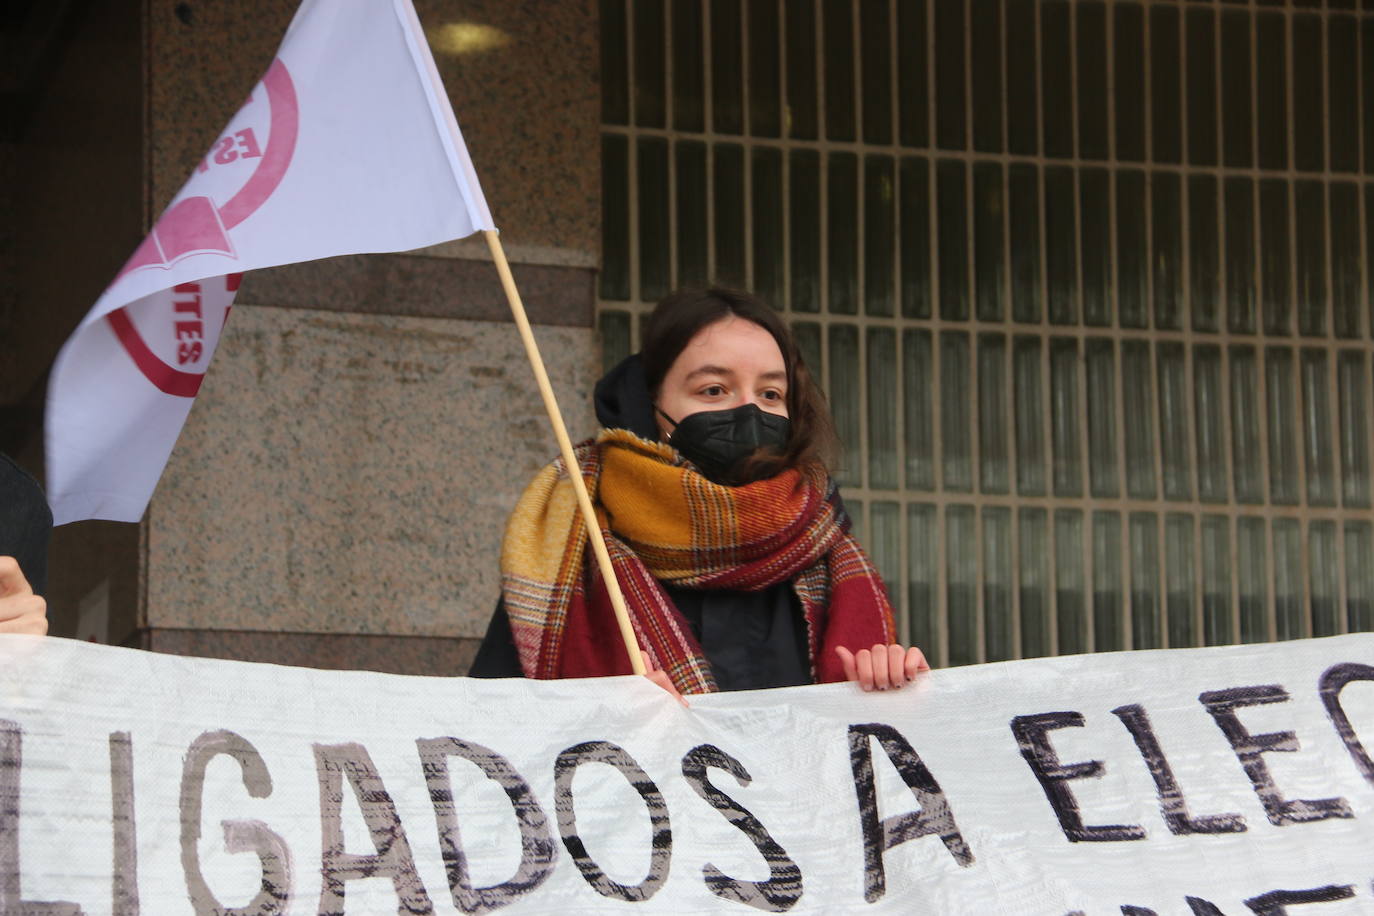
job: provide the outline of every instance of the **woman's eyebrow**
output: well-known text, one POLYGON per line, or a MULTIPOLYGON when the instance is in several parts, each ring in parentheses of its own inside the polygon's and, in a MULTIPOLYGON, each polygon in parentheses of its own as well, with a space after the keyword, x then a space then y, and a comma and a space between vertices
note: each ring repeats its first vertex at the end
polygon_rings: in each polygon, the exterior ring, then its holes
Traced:
POLYGON ((704 365, 688 373, 686 377, 686 381, 690 381, 701 376, 711 375, 718 376, 732 376, 733 372, 726 368, 713 365, 704 365))

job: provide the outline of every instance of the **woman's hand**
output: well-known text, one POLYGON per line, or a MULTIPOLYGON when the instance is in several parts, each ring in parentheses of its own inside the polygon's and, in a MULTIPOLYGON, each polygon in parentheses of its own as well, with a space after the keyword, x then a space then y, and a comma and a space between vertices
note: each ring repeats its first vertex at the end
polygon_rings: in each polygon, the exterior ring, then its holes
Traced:
POLYGON ((685 707, 689 706, 688 702, 679 692, 673 684, 666 673, 654 667, 647 653, 642 650, 640 652, 645 669, 645 677, 672 695, 685 707))
POLYGON ((45 636, 49 628, 46 614, 46 604, 43 598, 35 595, 20 569, 17 561, 12 557, 0 556, 0 633, 18 633, 45 636))
POLYGON ((836 653, 840 657, 847 681, 857 681, 864 691, 897 689, 912 681, 918 673, 931 670, 922 651, 918 647, 905 648, 898 644, 886 645, 878 645, 853 653, 841 646, 836 646, 836 653))

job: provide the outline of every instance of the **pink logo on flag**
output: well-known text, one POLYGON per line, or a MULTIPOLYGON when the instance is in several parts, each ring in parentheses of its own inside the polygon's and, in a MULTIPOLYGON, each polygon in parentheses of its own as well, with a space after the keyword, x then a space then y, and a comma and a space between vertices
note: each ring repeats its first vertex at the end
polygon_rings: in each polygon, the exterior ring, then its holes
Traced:
MULTIPOLYGON (((268 145, 264 150, 252 125, 219 139, 198 167, 198 175, 213 167, 257 159, 252 171, 238 192, 220 208, 207 196, 190 196, 170 206, 121 271, 120 276, 142 268, 168 268, 186 256, 203 252, 235 256, 227 233, 252 215, 272 194, 285 174, 295 150, 299 124, 298 100, 293 82, 283 61, 275 59, 262 80, 268 108, 268 145)), ((241 112, 251 112, 257 96, 253 96, 241 112)))
MULTIPOLYGON (((251 171, 237 192, 221 207, 206 195, 189 196, 170 206, 121 271, 120 276, 143 269, 168 269, 187 256, 210 253, 237 259, 228 232, 246 220, 268 200, 285 175, 295 150, 299 125, 298 99, 289 72, 282 61, 276 58, 261 81, 267 104, 266 117, 253 110, 257 95, 252 96, 239 115, 248 114, 248 125, 217 140, 196 171, 201 175, 211 169, 251 164, 251 171), (267 126, 267 144, 263 148, 255 127, 267 126)), ((223 291, 207 289, 222 282, 217 279, 178 285, 172 292, 171 309, 143 309, 137 322, 128 307, 115 310, 105 318, 133 362, 150 382, 165 393, 188 398, 198 393, 212 350, 204 341, 215 338, 227 315, 228 306, 216 307, 219 300, 231 301, 242 274, 234 273, 223 278, 223 291), (206 321, 214 321, 213 336, 206 333, 206 321)))
POLYGON ((214 349, 206 341, 215 340, 227 319, 233 297, 243 274, 234 273, 202 281, 179 284, 170 291, 171 295, 158 297, 161 308, 133 310, 126 308, 117 309, 106 316, 107 322, 137 368, 153 385, 166 394, 189 398, 197 395, 214 349), (149 346, 134 319, 134 315, 145 316, 140 323, 157 333, 147 335, 159 343, 165 358, 149 346), (169 324, 172 331, 170 338, 165 332, 169 324))

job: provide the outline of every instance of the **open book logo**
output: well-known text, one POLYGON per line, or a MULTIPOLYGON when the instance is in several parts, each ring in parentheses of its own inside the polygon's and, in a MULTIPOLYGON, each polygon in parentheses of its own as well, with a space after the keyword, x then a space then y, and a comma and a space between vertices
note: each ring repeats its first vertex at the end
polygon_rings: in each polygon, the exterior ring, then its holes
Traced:
POLYGON ((274 61, 253 94, 230 123, 229 131, 216 142, 181 192, 125 266, 119 276, 138 270, 169 267, 191 255, 210 252, 236 258, 228 232, 246 220, 268 200, 286 173, 295 150, 299 124, 298 102, 292 79, 280 58, 274 61), (216 205, 214 197, 228 198, 222 205, 216 205), (265 126, 267 141, 261 142, 265 126))

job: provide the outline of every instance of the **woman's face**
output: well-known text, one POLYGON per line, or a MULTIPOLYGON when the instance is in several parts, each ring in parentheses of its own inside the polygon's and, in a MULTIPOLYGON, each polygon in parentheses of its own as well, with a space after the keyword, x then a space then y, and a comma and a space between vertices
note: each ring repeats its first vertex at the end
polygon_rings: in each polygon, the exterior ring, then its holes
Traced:
POLYGON ((704 327, 691 339, 664 376, 655 404, 662 413, 657 418, 661 438, 666 440, 674 427, 662 414, 679 422, 687 416, 698 412, 730 409, 753 403, 765 412, 788 417, 786 364, 776 340, 764 327, 731 314, 704 327))

